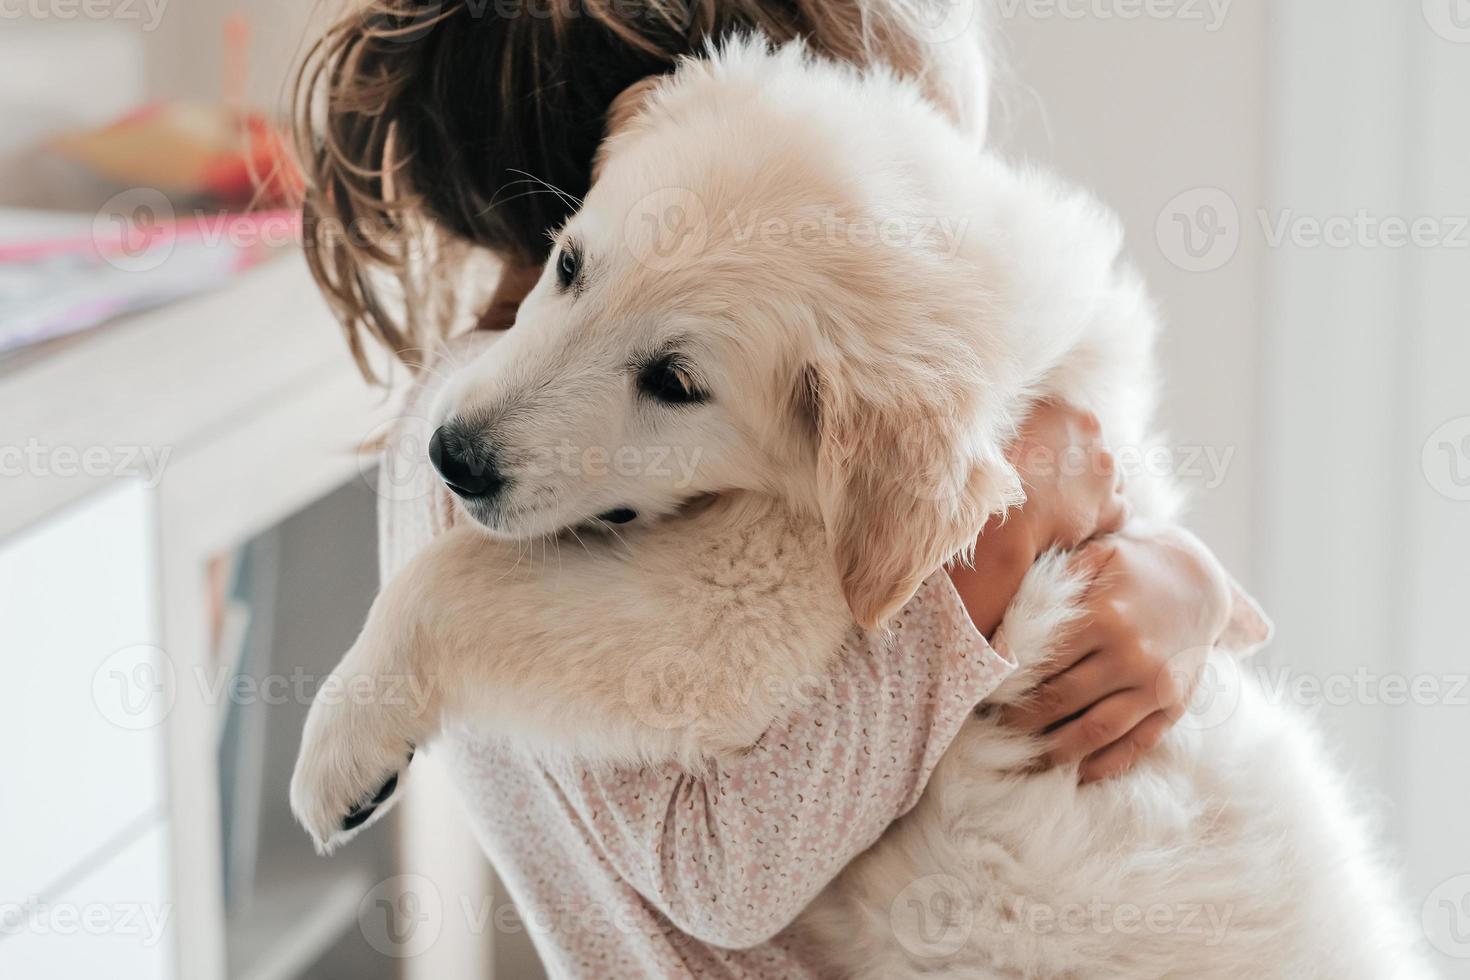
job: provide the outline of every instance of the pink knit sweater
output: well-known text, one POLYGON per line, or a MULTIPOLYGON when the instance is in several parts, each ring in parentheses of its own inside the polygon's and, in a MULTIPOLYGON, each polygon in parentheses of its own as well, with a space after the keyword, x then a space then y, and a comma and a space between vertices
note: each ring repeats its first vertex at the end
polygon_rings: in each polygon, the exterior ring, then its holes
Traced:
MULTIPOLYGON (((482 844, 520 908, 538 950, 552 976, 600 978, 659 977, 803 978, 818 975, 787 927, 844 866, 917 802, 935 766, 974 707, 1001 682, 1014 665, 993 650, 974 627, 946 574, 932 576, 897 618, 889 641, 853 634, 828 685, 739 759, 722 759, 699 779, 673 766, 600 773, 533 760, 512 744, 447 736, 442 747, 482 844)), ((451 498, 422 459, 422 419, 410 416, 390 440, 380 508, 382 573, 389 577, 457 517, 451 498)), ((471 336, 452 352, 458 361, 485 341, 471 336)))

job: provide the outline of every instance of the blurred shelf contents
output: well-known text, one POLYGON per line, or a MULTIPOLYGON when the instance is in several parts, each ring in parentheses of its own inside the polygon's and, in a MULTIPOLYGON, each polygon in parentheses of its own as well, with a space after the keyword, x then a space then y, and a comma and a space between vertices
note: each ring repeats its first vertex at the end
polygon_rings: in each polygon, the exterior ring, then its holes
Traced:
MULTIPOLYGON (((225 25, 224 98, 217 102, 170 99, 146 101, 137 69, 136 38, 105 31, 90 32, 80 55, 52 45, 46 32, 24 30, 0 39, 0 86, 18 86, 27 111, 0 133, 0 353, 95 326, 117 317, 211 289, 300 241, 299 216, 288 204, 299 197, 300 179, 281 130, 269 116, 245 107, 244 83, 249 32, 243 19, 233 16, 225 25), (66 80, 99 67, 116 77, 117 87, 103 98, 66 88, 66 80)), ((0 95, 0 110, 11 116, 10 96, 0 95)))
POLYGON ((246 214, 201 214, 178 220, 168 199, 157 191, 139 190, 119 193, 106 210, 91 214, 0 208, 0 352, 92 327, 126 313, 147 309, 213 288, 295 244, 299 238, 299 215, 286 209, 246 214))

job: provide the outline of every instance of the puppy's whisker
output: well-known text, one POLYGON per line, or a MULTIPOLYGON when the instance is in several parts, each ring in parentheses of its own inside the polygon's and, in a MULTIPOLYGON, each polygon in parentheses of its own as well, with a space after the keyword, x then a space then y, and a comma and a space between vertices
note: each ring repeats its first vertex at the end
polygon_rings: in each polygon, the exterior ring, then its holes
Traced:
POLYGON ((541 194, 555 193, 554 192, 539 188, 520 193, 503 199, 497 198, 491 200, 476 216, 482 216, 490 212, 497 206, 505 205, 524 198, 541 194))
POLYGON ((584 539, 581 538, 574 527, 569 526, 568 529, 572 536, 579 544, 588 555, 592 554, 590 547, 587 544, 584 539))
POLYGON ((608 532, 623 546, 627 548, 627 543, 616 526, 598 517, 592 517, 593 522, 600 526, 608 532))
POLYGON ((580 208, 583 203, 582 199, 570 194, 541 178, 522 170, 511 168, 510 172, 523 174, 527 181, 538 183, 557 196, 570 207, 574 209, 580 208))

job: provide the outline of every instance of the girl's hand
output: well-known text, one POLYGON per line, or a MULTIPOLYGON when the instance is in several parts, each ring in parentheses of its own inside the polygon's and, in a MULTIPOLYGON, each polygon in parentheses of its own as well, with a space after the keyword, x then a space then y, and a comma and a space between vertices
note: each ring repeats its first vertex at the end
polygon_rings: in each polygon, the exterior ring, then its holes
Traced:
POLYGON ((993 634, 1024 577, 1038 556, 1053 546, 1074 547, 1094 535, 1116 531, 1126 521, 1127 509, 1114 459, 1103 443, 1099 422, 1093 414, 1061 403, 1044 403, 1034 410, 1008 455, 1022 477, 1028 499, 1019 509, 992 518, 980 534, 972 564, 951 564, 946 570, 978 630, 987 637, 993 634))
POLYGON ((1022 530, 1029 535, 1036 556, 1052 547, 1073 548, 1090 538, 1119 530, 1127 520, 1127 501, 1122 495, 1122 476, 1103 439, 1100 423, 1095 414, 1060 403, 1044 403, 1033 412, 1008 454, 1022 478, 1027 498, 1017 518, 1022 530))
POLYGON ((1231 606, 1231 585, 1221 565, 1203 544, 1183 529, 1171 528, 1149 537, 1111 536, 1084 546, 1074 560, 1093 573, 1092 585, 1083 600, 1084 614, 1076 631, 1063 644, 1055 674, 1041 684, 1024 707, 1006 710, 1005 721, 1024 731, 1044 734, 1048 749, 1045 759, 1051 765, 1082 761, 1080 773, 1083 783, 1128 772, 1184 713, 1208 656, 1226 626, 1231 606))

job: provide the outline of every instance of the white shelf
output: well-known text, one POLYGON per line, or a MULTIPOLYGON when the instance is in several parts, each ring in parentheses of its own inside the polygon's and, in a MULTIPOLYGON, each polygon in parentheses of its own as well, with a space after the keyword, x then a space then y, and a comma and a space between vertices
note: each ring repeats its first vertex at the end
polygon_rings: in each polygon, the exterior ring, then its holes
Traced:
POLYGON ((0 538, 117 479, 116 473, 72 474, 44 462, 58 446, 78 452, 101 446, 121 466, 128 451, 140 447, 167 453, 167 464, 302 385, 355 387, 361 406, 386 400, 358 380, 339 328, 317 291, 300 255, 286 254, 248 272, 221 289, 121 319, 57 345, 22 354, 0 366, 0 446, 42 446, 47 454, 39 470, 6 475, 1 488, 0 538))
MULTIPOLYGON (((137 493, 152 538, 148 561, 134 575, 149 582, 151 598, 133 603, 178 678, 169 707, 153 734, 161 745, 166 834, 158 866, 172 912, 168 945, 172 969, 152 975, 190 980, 297 980, 357 927, 358 906, 375 881, 404 865, 402 854, 412 854, 418 873, 448 867, 462 873, 466 894, 479 887, 485 871, 477 846, 460 830, 458 848, 445 843, 458 824, 440 808, 408 827, 398 819, 381 847, 348 860, 316 861, 294 827, 275 826, 264 834, 290 833, 295 844, 272 851, 282 860, 256 869, 249 904, 225 909, 218 736, 223 705, 196 679, 216 667, 206 588, 209 561, 371 471, 358 452, 365 440, 381 434, 398 395, 370 388, 358 377, 337 326, 298 256, 285 255, 218 290, 121 320, 0 364, 0 445, 122 450, 140 446, 168 452, 161 479, 137 493)), ((0 541, 122 481, 117 473, 69 475, 38 466, 0 480, 0 541)), ((409 973, 433 967, 432 976, 484 975, 485 935, 465 935, 458 944, 446 935, 430 954, 404 966, 409 973)), ((269 777, 278 786, 284 771, 278 765, 269 777)), ((74 603, 96 604, 94 599, 70 594, 74 603)))

